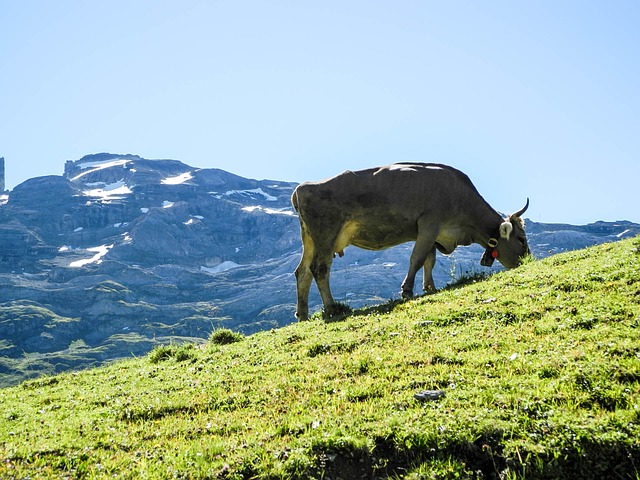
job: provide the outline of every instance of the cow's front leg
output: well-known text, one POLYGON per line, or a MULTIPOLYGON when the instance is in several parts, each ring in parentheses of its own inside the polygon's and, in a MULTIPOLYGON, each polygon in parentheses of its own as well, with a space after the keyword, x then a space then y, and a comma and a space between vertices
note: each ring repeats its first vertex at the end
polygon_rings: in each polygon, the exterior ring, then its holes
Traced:
POLYGON ((435 284, 433 279, 432 272, 435 265, 436 259, 436 249, 435 245, 428 254, 423 265, 423 288, 425 293, 435 292, 436 290, 435 284))
MULTIPOLYGON (((413 292, 415 277, 419 269, 423 266, 432 253, 435 261, 435 240, 437 235, 428 224, 421 224, 420 220, 418 223, 418 235, 413 249, 411 254, 408 272, 401 286, 401 290, 402 298, 407 299, 413 297, 413 292)), ((431 270, 428 275, 431 276, 431 270)))
POLYGON ((412 279, 409 272, 401 284, 401 295, 403 299, 409 299, 413 297, 413 289, 415 276, 415 272, 412 279))

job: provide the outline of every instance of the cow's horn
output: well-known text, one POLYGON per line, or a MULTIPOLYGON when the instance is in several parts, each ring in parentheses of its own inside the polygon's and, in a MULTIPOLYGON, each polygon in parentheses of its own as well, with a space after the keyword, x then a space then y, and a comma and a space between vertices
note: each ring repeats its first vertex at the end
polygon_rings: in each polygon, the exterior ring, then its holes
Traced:
POLYGON ((524 207, 518 211, 512 214, 512 217, 521 217, 528 208, 529 206, 529 199, 527 196, 527 200, 526 203, 524 207))

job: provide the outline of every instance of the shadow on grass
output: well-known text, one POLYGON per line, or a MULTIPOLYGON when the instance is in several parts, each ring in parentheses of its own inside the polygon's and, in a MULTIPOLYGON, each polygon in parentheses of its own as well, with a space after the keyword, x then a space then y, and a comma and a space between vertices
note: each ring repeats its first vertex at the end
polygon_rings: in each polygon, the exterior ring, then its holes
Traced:
POLYGON ((415 432, 405 436, 376 438, 370 446, 347 438, 335 439, 326 439, 316 442, 313 449, 321 462, 321 473, 330 478, 394 478, 409 471, 419 471, 430 472, 440 478, 502 479, 509 472, 509 478, 545 479, 565 479, 638 478, 639 468, 636 459, 640 458, 640 448, 636 443, 622 442, 593 442, 585 438, 578 442, 568 441, 562 450, 564 455, 559 456, 548 450, 544 453, 519 451, 517 456, 505 453, 505 433, 499 430, 477 432, 476 439, 452 438, 443 443, 439 435, 427 432, 415 432), (322 462, 323 457, 332 460, 322 462))
POLYGON ((422 298, 426 296, 435 295, 440 291, 444 291, 453 290, 465 287, 469 285, 484 281, 490 277, 492 273, 474 271, 468 272, 446 285, 441 289, 434 292, 430 292, 415 296, 410 299, 391 299, 385 303, 361 308, 353 310, 348 304, 337 302, 328 308, 322 310, 321 315, 323 321, 329 323, 342 321, 350 317, 374 315, 376 314, 381 315, 390 313, 398 306, 408 301, 422 298))

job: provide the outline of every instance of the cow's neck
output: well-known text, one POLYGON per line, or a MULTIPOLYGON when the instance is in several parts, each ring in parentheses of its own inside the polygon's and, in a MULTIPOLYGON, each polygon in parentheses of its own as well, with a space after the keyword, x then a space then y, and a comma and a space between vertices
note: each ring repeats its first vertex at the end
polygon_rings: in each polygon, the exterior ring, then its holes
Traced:
POLYGON ((502 216, 487 204, 488 208, 476 217, 477 221, 475 231, 473 235, 473 242, 479 244, 484 248, 488 248, 490 245, 490 239, 499 239, 500 224, 505 221, 502 216))

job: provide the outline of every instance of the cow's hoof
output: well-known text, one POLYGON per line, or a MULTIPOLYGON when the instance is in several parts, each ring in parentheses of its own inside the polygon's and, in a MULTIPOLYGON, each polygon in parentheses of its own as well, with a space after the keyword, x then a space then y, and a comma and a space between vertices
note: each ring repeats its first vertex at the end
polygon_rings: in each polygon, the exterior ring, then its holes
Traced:
POLYGON ((413 291, 407 291, 403 290, 401 293, 403 299, 405 299, 405 300, 413 298, 413 291))
POLYGON ((341 319, 351 314, 352 310, 349 306, 343 303, 338 303, 336 302, 323 309, 322 314, 324 319, 330 321, 336 321, 341 319))

